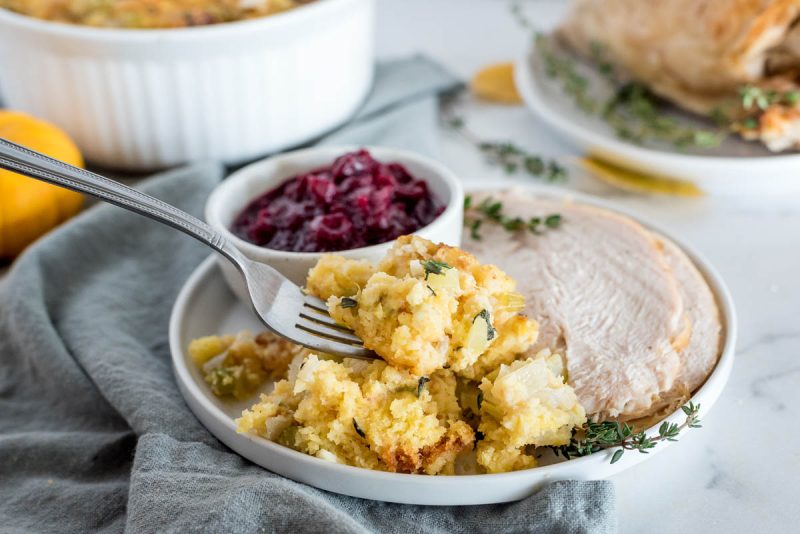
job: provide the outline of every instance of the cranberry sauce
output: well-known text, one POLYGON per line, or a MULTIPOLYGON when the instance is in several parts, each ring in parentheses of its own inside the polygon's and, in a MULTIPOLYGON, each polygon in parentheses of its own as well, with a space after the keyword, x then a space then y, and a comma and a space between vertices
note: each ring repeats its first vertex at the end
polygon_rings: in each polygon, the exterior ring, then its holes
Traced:
POLYGON ((252 201, 234 220, 231 230, 238 236, 252 243, 271 249, 300 252, 328 252, 345 250, 383 243, 415 231, 428 224, 444 211, 444 207, 429 190, 426 182, 414 177, 399 163, 380 163, 364 149, 338 157, 330 166, 296 176, 252 201))

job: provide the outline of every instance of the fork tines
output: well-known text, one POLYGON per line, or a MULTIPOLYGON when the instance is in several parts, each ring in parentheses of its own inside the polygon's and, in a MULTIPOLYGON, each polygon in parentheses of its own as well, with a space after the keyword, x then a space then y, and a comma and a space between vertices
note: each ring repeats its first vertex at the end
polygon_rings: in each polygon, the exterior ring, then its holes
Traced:
POLYGON ((330 316, 324 303, 320 300, 313 297, 306 297, 303 303, 304 311, 300 312, 299 317, 300 319, 295 326, 297 328, 314 335, 338 342, 354 346, 363 346, 363 341, 348 328, 335 322, 330 316))

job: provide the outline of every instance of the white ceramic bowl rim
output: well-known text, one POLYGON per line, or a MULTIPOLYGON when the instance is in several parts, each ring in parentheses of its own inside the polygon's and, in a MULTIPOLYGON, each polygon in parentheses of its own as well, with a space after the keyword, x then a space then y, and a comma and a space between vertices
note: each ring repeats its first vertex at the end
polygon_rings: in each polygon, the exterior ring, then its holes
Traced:
MULTIPOLYGON (((437 177, 449 188, 450 197, 444 206, 445 209, 428 224, 417 229, 414 233, 419 233, 429 229, 438 227, 449 213, 456 209, 458 204, 463 202, 463 187, 453 172, 438 162, 410 151, 388 147, 365 145, 338 145, 336 146, 315 147, 287 152, 257 161, 246 166, 233 173, 214 189, 208 199, 206 210, 207 222, 238 248, 245 251, 249 250, 258 255, 275 254, 287 259, 306 259, 318 256, 323 252, 297 252, 272 249, 254 244, 235 235, 219 218, 219 210, 222 199, 228 189, 241 180, 251 179, 247 174, 253 169, 270 162, 285 159, 299 159, 317 153, 331 153, 340 155, 362 149, 369 151, 376 159, 383 160, 390 159, 402 164, 408 160, 432 168, 437 177), (375 153, 389 151, 392 155, 387 158, 375 156, 375 153)), ((339 253, 353 255, 363 252, 369 253, 387 245, 392 240, 364 247, 328 252, 334 254, 339 253)), ((276 185, 257 193, 238 208, 239 213, 258 196, 269 191, 276 185)), ((279 185, 292 178, 295 174, 281 178, 279 185)), ((309 166, 308 172, 320 166, 309 166)), ((414 177, 429 182, 425 177, 414 177)))
POLYGON ((684 153, 643 147, 583 128, 550 109, 533 81, 536 76, 531 64, 531 56, 536 53, 536 45, 533 41, 527 52, 515 62, 515 82, 526 103, 537 115, 554 128, 586 143, 605 147, 622 155, 629 155, 639 159, 648 158, 653 169, 658 169, 666 160, 678 158, 693 160, 693 164, 715 164, 740 165, 749 161, 757 161, 762 165, 783 166, 800 161, 800 154, 795 153, 758 156, 737 157, 684 153))
POLYGON ((139 29, 133 28, 112 28, 81 25, 48 20, 17 13, 0 7, 0 20, 26 29, 43 33, 94 41, 150 42, 163 39, 188 41, 217 36, 226 36, 232 31, 259 31, 274 27, 286 26, 295 23, 300 23, 309 18, 319 17, 324 18, 331 10, 339 10, 339 6, 355 0, 315 0, 315 1, 283 12, 256 18, 204 25, 176 28, 139 29))
MULTIPOLYGON (((560 198, 568 197, 576 201, 593 205, 628 215, 647 227, 669 238, 685 251, 703 274, 716 297, 724 320, 725 336, 719 360, 704 384, 692 396, 692 402, 708 395, 712 403, 715 398, 712 390, 723 387, 733 362, 737 332, 737 320, 731 294, 716 269, 700 254, 667 231, 639 216, 608 202, 576 193, 560 191, 560 198)), ((492 480, 498 482, 527 479, 529 469, 505 473, 444 476, 434 476, 418 474, 390 473, 330 462, 289 448, 256 436, 246 436, 282 456, 288 461, 298 462, 311 468, 325 469, 330 473, 356 473, 370 481, 390 483, 409 478, 424 479, 426 483, 446 488, 462 481, 492 480)), ((236 433, 234 421, 219 409, 200 388, 192 377, 185 360, 172 351, 173 365, 179 381, 183 383, 193 398, 223 426, 236 433)), ((196 281, 204 276, 207 270, 203 266, 211 267, 214 260, 210 259, 193 273, 182 289, 174 305, 169 334, 171 347, 180 347, 180 326, 173 311, 185 309, 196 281)), ((610 458, 613 448, 587 456, 572 459, 567 462, 572 466, 594 461, 596 456, 604 454, 610 458)), ((564 462, 534 468, 538 474, 545 478, 563 468, 564 462)), ((684 413, 680 408, 662 420, 680 423, 684 413)), ((545 194, 558 190, 553 188, 527 188, 545 194)), ((511 187, 515 184, 493 184, 492 190, 511 187)), ((648 433, 656 432, 660 422, 647 429, 648 433)), ((704 408, 701 413, 707 413, 709 406, 701 403, 704 408)), ((486 185, 473 190, 490 190, 486 185)))

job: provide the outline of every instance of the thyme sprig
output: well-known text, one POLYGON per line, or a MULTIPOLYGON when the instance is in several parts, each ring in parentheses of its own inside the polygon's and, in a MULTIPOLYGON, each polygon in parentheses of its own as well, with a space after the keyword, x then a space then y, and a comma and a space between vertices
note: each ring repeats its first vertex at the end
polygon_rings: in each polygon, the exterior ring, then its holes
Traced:
POLYGON ((496 142, 483 141, 466 126, 465 120, 460 116, 445 116, 445 125, 462 136, 465 140, 477 148, 482 154, 488 163, 501 167, 508 175, 514 175, 521 171, 530 176, 543 179, 549 182, 558 182, 565 181, 569 175, 566 169, 554 159, 546 159, 541 156, 529 152, 510 141, 496 142))
POLYGON ((473 207, 473 199, 471 195, 466 195, 464 204, 464 208, 467 215, 464 219, 464 223, 470 230, 470 237, 474 240, 481 240, 480 229, 485 221, 501 225, 508 232, 515 232, 519 230, 527 230, 534 234, 541 234, 544 229, 554 229, 559 227, 563 217, 559 214, 552 214, 542 217, 531 217, 526 220, 520 217, 511 217, 503 212, 503 204, 490 196, 485 198, 478 204, 473 207))
POLYGON ((603 109, 603 104, 589 95, 591 85, 588 78, 580 74, 573 59, 565 55, 558 55, 550 48, 542 34, 536 34, 536 45, 544 62, 545 73, 551 78, 561 83, 562 89, 574 102, 581 110, 589 114, 595 114, 603 109))
POLYGON ((620 86, 612 97, 604 105, 602 116, 614 129, 618 137, 640 143, 648 139, 653 139, 670 143, 679 148, 685 148, 689 146, 710 147, 719 145, 724 133, 682 126, 673 118, 663 115, 659 99, 645 86, 638 82, 630 82, 620 86))
POLYGON ((648 140, 655 140, 669 143, 681 149, 691 146, 704 147, 718 146, 724 136, 724 132, 682 126, 679 122, 663 113, 663 102, 642 83, 633 81, 621 84, 611 63, 605 56, 603 46, 594 42, 591 47, 593 64, 608 84, 616 89, 609 98, 602 100, 590 97, 592 86, 588 78, 580 73, 575 60, 564 54, 558 54, 551 48, 545 35, 538 34, 536 38, 537 48, 543 60, 546 74, 560 83, 563 90, 575 103, 578 108, 591 115, 599 115, 612 127, 618 137, 640 144, 648 140))
POLYGON ((606 449, 620 447, 612 456, 611 463, 615 463, 620 460, 626 450, 634 450, 646 454, 658 444, 663 441, 676 441, 681 431, 687 428, 701 428, 699 416, 700 404, 690 403, 681 407, 686 417, 685 421, 680 425, 665 421, 660 425, 657 435, 648 436, 645 431, 635 432, 629 424, 610 421, 598 423, 588 422, 583 428, 573 431, 573 435, 569 444, 558 447, 551 447, 557 455, 561 455, 566 459, 588 455, 606 449))

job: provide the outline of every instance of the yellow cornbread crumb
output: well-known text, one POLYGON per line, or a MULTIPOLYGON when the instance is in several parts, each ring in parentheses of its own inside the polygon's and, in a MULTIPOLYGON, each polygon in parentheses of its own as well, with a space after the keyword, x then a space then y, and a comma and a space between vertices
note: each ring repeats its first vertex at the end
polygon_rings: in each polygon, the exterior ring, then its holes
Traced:
POLYGON ((368 269, 360 262, 327 255, 309 273, 307 288, 310 293, 327 300, 329 311, 334 319, 354 330, 368 348, 374 351, 392 365, 407 369, 417 376, 426 375, 447 367, 460 376, 476 380, 503 363, 509 363, 535 343, 539 324, 519 314, 524 307, 524 300, 516 291, 516 283, 496 266, 479 264, 474 256, 456 248, 434 243, 415 236, 406 236, 398 239, 374 272, 364 281, 368 269))
POLYGON ((357 294, 366 284, 368 280, 375 272, 375 267, 367 261, 361 260, 350 260, 334 255, 323 255, 309 274, 306 285, 307 292, 323 300, 327 300, 332 296, 351 296, 357 294))

